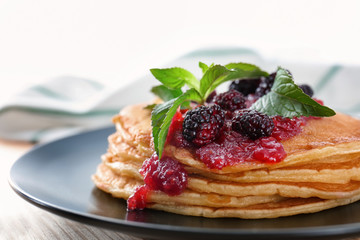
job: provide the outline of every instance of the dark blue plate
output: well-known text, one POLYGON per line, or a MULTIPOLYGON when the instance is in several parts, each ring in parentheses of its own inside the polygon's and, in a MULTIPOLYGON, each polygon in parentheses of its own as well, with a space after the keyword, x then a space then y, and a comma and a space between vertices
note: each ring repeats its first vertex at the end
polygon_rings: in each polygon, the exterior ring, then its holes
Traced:
POLYGON ((140 237, 155 239, 257 239, 302 239, 306 238, 317 239, 321 238, 328 239, 360 235, 360 202, 317 213, 275 219, 253 220, 231 219, 210 219, 178 215, 154 210, 127 212, 125 201, 116 199, 94 187, 91 177, 100 161, 100 156, 107 150, 107 137, 115 130, 111 128, 106 128, 69 137, 36 147, 22 157, 13 165, 10 175, 10 183, 12 187, 19 195, 33 204, 46 210, 62 216, 88 224, 107 228, 140 237))

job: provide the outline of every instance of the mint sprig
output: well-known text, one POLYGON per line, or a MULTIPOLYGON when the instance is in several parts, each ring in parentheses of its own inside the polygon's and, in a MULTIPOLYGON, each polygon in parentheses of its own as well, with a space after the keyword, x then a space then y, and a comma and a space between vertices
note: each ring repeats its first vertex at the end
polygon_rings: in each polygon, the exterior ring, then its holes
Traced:
POLYGON ((199 66, 202 70, 202 72, 204 75, 206 71, 211 67, 213 67, 214 64, 212 64, 209 66, 202 62, 199 62, 199 66))
POLYGON ((199 83, 196 77, 190 72, 185 69, 177 67, 173 67, 175 68, 171 68, 159 69, 155 68, 150 70, 154 77, 161 82, 165 86, 168 88, 173 89, 179 89, 185 85, 185 84, 192 88, 198 89, 199 87, 199 83))
POLYGON ((216 65, 208 69, 205 73, 200 81, 200 92, 205 99, 209 96, 209 94, 213 91, 220 85, 225 82, 236 79, 239 79, 248 78, 246 79, 265 77, 269 75, 268 73, 262 70, 258 67, 254 65, 245 63, 231 63, 224 66, 216 65))
POLYGON ((289 118, 303 116, 308 116, 327 117, 332 116, 336 114, 333 110, 327 107, 320 104, 304 93, 294 82, 291 76, 286 69, 279 67, 272 87, 270 92, 259 99, 251 106, 251 108, 264 113, 270 116, 278 115, 289 118))
POLYGON ((267 73, 262 71, 257 66, 249 67, 249 63, 244 65, 240 63, 233 65, 235 69, 230 69, 220 65, 211 64, 210 67, 203 63, 198 63, 203 72, 203 77, 198 81, 191 72, 181 68, 151 69, 151 73, 163 84, 152 89, 153 94, 154 93, 164 100, 168 99, 168 97, 175 96, 176 97, 154 107, 151 118, 152 124, 152 131, 154 142, 154 148, 159 157, 161 157, 171 121, 179 106, 189 106, 186 104, 192 101, 203 104, 210 93, 221 83, 239 78, 252 78, 269 75, 267 73), (176 96, 184 85, 187 85, 190 89, 179 96, 176 96), (175 93, 171 91, 175 89, 175 93))
POLYGON ((155 151, 156 151, 160 160, 163 150, 163 149, 168 132, 169 127, 172 119, 176 112, 178 107, 185 102, 190 101, 195 101, 199 102, 202 100, 200 94, 193 88, 188 90, 180 96, 162 104, 157 105, 152 112, 151 120, 152 122, 152 135, 153 133, 155 151))
POLYGON ((180 88, 176 89, 171 89, 163 85, 159 85, 159 86, 152 87, 151 92, 158 96, 159 97, 165 102, 178 97, 183 93, 181 89, 180 88))

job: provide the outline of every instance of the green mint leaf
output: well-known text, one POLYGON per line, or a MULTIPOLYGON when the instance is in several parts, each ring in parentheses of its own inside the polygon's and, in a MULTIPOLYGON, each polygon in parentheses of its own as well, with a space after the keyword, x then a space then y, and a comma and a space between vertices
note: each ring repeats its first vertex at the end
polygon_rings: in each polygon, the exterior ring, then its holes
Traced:
POLYGON ((168 132, 169 127, 171 123, 172 119, 176 112, 178 107, 186 102, 193 100, 194 101, 200 102, 202 99, 198 91, 192 88, 188 90, 180 96, 162 104, 157 105, 154 109, 152 113, 151 119, 152 123, 152 131, 154 142, 154 147, 156 152, 160 160, 161 158, 164 146, 168 132))
POLYGON ((202 73, 205 74, 205 73, 209 68, 209 66, 202 62, 199 62, 199 66, 202 70, 202 73))
POLYGON ((225 67, 220 65, 215 65, 211 67, 204 73, 204 74, 200 81, 200 93, 204 100, 205 98, 206 100, 206 96, 209 91, 212 92, 208 89, 213 89, 213 90, 217 87, 213 87, 215 82, 220 81, 228 76, 228 75, 231 71, 225 67))
POLYGON ((254 79, 262 77, 265 77, 269 75, 267 72, 263 71, 260 69, 249 70, 245 70, 240 68, 234 68, 236 69, 232 69, 232 70, 226 78, 222 79, 222 81, 220 82, 216 82, 216 87, 226 81, 228 81, 236 79, 254 79))
POLYGON ((264 76, 268 76, 269 74, 267 72, 263 71, 258 67, 254 65, 250 64, 240 63, 231 63, 224 66, 218 65, 209 68, 200 81, 200 92, 205 100, 209 94, 213 91, 220 85, 225 82, 237 79, 252 78, 258 78, 264 76))
POLYGON ((230 63, 225 65, 225 67, 231 70, 233 70, 240 69, 244 71, 257 72, 261 72, 262 76, 266 76, 265 77, 269 75, 268 73, 262 70, 257 66, 252 64, 239 62, 240 63, 230 63))
POLYGON ((152 88, 151 91, 153 93, 159 97, 165 102, 177 97, 178 97, 183 93, 181 89, 170 89, 163 85, 159 85, 152 88))
POLYGON ((186 84, 191 88, 199 89, 199 82, 195 76, 190 72, 182 68, 176 67, 172 68, 159 69, 155 68, 150 70, 154 77, 162 83, 167 87, 173 89, 178 89, 182 87, 186 84))
POLYGON ((333 110, 316 102, 310 97, 303 92, 294 82, 291 75, 287 71, 286 69, 279 67, 277 71, 276 77, 272 88, 270 92, 259 99, 251 106, 251 108, 264 113, 270 116, 278 115, 289 118, 301 116, 312 116, 325 117, 332 116, 336 114, 333 110))
POLYGON ((144 109, 152 110, 158 105, 154 103, 155 104, 150 104, 144 107, 144 109))

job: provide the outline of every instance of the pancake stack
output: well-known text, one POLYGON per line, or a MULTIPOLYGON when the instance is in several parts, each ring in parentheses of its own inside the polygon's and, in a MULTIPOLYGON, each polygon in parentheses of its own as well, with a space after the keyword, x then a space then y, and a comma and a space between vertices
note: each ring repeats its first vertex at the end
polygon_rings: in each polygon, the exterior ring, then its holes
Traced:
MULTIPOLYGON (((212 218, 231 217, 250 219, 269 218, 316 212, 342 205, 350 204, 360 199, 360 121, 348 116, 339 113, 333 117, 309 120, 299 135, 282 142, 287 156, 282 162, 274 164, 251 162, 225 167, 221 169, 210 169, 185 148, 179 148, 169 145, 165 146, 164 153, 180 162, 188 172, 188 184, 186 189, 181 195, 171 196, 159 191, 152 191, 148 196, 146 207, 184 215, 201 216, 212 218)), ((151 111, 146 109, 141 104, 127 107, 114 117, 113 121, 116 126, 116 132, 109 136, 109 147, 95 173, 92 178, 97 187, 117 198, 128 199, 134 192, 136 188, 144 184, 142 175, 138 172, 144 160, 151 157, 154 151, 151 133, 151 111)))

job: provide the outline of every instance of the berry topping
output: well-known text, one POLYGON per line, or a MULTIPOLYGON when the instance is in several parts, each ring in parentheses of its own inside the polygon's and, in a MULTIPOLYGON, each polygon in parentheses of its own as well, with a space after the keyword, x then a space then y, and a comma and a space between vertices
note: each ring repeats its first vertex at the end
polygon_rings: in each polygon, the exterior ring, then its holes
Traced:
POLYGON ((259 85, 255 91, 255 94, 260 97, 270 92, 271 88, 273 85, 276 75, 276 73, 272 73, 267 77, 262 77, 260 80, 260 81, 259 85))
POLYGON ((204 146, 196 150, 196 154, 199 159, 211 169, 221 169, 225 167, 247 162, 251 162, 256 161, 269 164, 279 162, 286 157, 286 153, 281 143, 272 137, 265 137, 255 140, 254 141, 234 131, 222 132, 222 136, 217 141, 204 146))
POLYGON ((312 89, 309 85, 305 84, 301 84, 303 85, 299 85, 299 86, 305 94, 306 94, 311 97, 312 97, 314 93, 312 89))
POLYGON ((301 126, 305 125, 306 121, 306 118, 302 117, 298 118, 294 117, 292 119, 280 116, 275 116, 274 118, 273 116, 274 128, 272 133, 272 137, 273 137, 280 141, 288 139, 298 134, 302 131, 301 126))
POLYGON ((275 163, 280 161, 285 158, 286 154, 282 144, 272 137, 263 137, 265 138, 260 138, 257 143, 257 147, 255 149, 254 147, 252 158, 253 158, 259 161, 267 163, 275 163))
POLYGON ((135 189, 135 192, 131 195, 127 201, 127 209, 130 210, 137 210, 135 209, 141 210, 145 208, 146 206, 147 198, 149 190, 148 186, 144 185, 142 185, 135 189))
POLYGON ((243 135, 248 137, 253 140, 263 137, 270 136, 274 128, 274 124, 271 118, 265 114, 259 112, 255 110, 250 110, 246 109, 246 110, 239 111, 237 115, 233 118, 232 123, 232 129, 237 132, 243 135))
POLYGON ((245 96, 249 95, 250 94, 255 93, 256 88, 258 87, 260 83, 260 79, 239 79, 241 80, 236 80, 231 83, 229 87, 230 90, 233 89, 241 93, 245 96))
POLYGON ((187 173, 180 163, 169 157, 163 157, 159 162, 158 157, 155 153, 153 156, 145 161, 144 162, 140 172, 144 177, 145 185, 149 187, 149 189, 154 190, 159 190, 171 196, 178 195, 182 193, 185 189, 187 185, 187 173))
POLYGON ((219 105, 222 109, 230 111, 234 112, 233 111, 242 109, 246 108, 246 100, 243 94, 233 89, 226 92, 220 94, 215 97, 214 102, 219 105))
POLYGON ((213 101, 214 99, 217 94, 215 89, 214 91, 210 93, 205 102, 208 103, 214 102, 213 101))
POLYGON ((183 114, 183 110, 178 110, 172 119, 168 132, 166 140, 166 143, 168 143, 177 147, 190 147, 193 145, 192 144, 185 140, 182 133, 183 129, 183 121, 184 119, 183 114))
POLYGON ((215 104, 211 106, 201 106, 187 112, 185 118, 183 122, 183 135, 186 140, 198 146, 201 146, 209 143, 215 140, 224 124, 225 113, 220 107, 220 106, 215 104))

